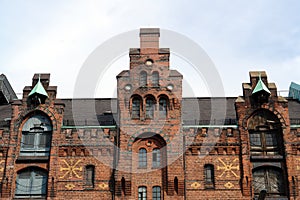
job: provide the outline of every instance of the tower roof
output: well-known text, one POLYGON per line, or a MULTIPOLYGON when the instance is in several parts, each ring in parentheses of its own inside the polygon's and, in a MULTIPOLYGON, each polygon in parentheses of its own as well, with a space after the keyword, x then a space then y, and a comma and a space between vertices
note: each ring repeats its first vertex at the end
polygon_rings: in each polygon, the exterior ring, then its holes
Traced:
POLYGON ((257 92, 263 91, 269 94, 271 94, 271 93, 268 88, 264 83, 261 78, 261 76, 259 76, 259 80, 256 85, 253 91, 252 90, 252 94, 259 93, 257 92))
POLYGON ((28 96, 30 96, 36 93, 44 96, 48 97, 48 95, 42 84, 40 80, 40 77, 37 83, 33 89, 31 91, 28 96))

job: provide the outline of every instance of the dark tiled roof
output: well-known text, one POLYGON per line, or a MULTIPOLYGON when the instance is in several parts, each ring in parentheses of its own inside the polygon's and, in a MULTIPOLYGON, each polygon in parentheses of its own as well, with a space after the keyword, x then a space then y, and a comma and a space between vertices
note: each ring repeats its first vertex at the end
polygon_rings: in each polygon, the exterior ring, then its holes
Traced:
POLYGON ((117 99, 104 98, 102 99, 61 99, 62 103, 66 104, 65 105, 64 118, 64 125, 75 125, 79 126, 84 125, 94 126, 105 125, 114 125, 115 123, 114 118, 117 119, 116 115, 117 111, 117 99))
MULTIPOLYGON (((182 103, 182 118, 184 125, 214 125, 212 124, 221 125, 223 124, 228 125, 236 125, 236 113, 234 105, 236 97, 228 97, 226 98, 183 98, 182 103)), ((117 120, 117 98, 104 98, 102 99, 59 99, 58 101, 65 104, 64 117, 64 126, 71 126, 75 125, 80 126, 86 125, 90 126, 109 125, 115 125, 117 120)), ((300 124, 300 103, 298 100, 288 99, 289 113, 291 121, 291 124, 300 124)), ((7 126, 9 121, 4 121, 11 117, 11 104, 6 105, 0 105, 0 127, 7 126)))
POLYGON ((182 107, 182 118, 184 125, 207 125, 211 124, 211 125, 215 124, 219 125, 224 124, 231 125, 236 124, 236 114, 234 104, 236 97, 231 97, 227 98, 183 98, 182 107))
POLYGON ((8 105, 0 105, 0 125, 1 129, 3 127, 8 127, 9 125, 10 120, 9 120, 11 117, 12 111, 11 104, 6 104, 8 105))

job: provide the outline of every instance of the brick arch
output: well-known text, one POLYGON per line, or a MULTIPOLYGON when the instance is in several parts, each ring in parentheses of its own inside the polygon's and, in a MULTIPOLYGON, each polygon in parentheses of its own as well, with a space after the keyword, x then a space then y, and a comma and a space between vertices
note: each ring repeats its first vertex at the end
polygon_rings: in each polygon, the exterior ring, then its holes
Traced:
POLYGON ((156 135, 161 137, 161 139, 163 139, 165 143, 166 144, 170 143, 170 138, 167 133, 165 133, 160 129, 149 128, 145 128, 143 129, 139 131, 138 131, 132 135, 128 141, 127 145, 127 149, 131 151, 132 150, 132 146, 133 144, 139 136, 143 135, 141 134, 149 133, 154 134, 151 136, 155 136, 156 135))
POLYGON ((24 171, 31 169, 35 169, 40 170, 47 173, 50 171, 46 168, 41 166, 35 165, 31 165, 29 166, 25 166, 17 170, 17 174, 18 174, 24 171))
POLYGON ((15 127, 18 127, 21 131, 24 124, 28 119, 36 114, 40 114, 44 115, 48 117, 50 122, 51 122, 52 127, 52 131, 58 130, 57 129, 57 121, 54 115, 48 108, 40 107, 40 108, 35 110, 31 110, 25 113, 21 114, 17 120, 17 124, 16 122, 15 127))
POLYGON ((287 126, 286 121, 282 115, 276 110, 273 111, 269 109, 263 108, 262 109, 258 109, 254 111, 247 113, 242 122, 242 127, 246 127, 247 130, 248 128, 248 121, 259 112, 264 111, 266 111, 275 116, 276 116, 281 125, 282 128, 287 126))

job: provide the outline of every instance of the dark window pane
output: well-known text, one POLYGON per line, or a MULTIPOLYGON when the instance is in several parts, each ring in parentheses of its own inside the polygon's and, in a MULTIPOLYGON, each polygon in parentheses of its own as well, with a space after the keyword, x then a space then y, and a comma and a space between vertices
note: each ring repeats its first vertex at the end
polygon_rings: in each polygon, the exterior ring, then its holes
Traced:
POLYGON ((134 98, 132 101, 132 118, 140 118, 140 100, 138 98, 134 98))
POLYGON ((277 141, 276 134, 272 133, 265 133, 266 146, 277 146, 277 141))
POLYGON ((167 114, 167 100, 164 98, 160 98, 159 103, 159 117, 162 118, 166 118, 167 114))
POLYGON ((161 188, 158 186, 154 186, 152 190, 152 199, 155 200, 160 200, 161 198, 161 188))
POLYGON ((140 86, 146 86, 147 84, 147 73, 144 71, 140 73, 140 86))
POLYGON ((47 186, 47 173, 39 170, 37 169, 30 169, 32 170, 25 171, 18 174, 17 179, 15 195, 17 196, 32 197, 46 196, 47 186))
POLYGON ((86 184, 92 186, 94 185, 94 166, 87 166, 86 169, 86 184))
POLYGON ((153 167, 159 167, 160 165, 160 159, 161 161, 160 156, 160 149, 154 149, 152 153, 153 158, 152 159, 152 163, 153 167))
POLYGON ((153 72, 152 75, 152 82, 153 86, 158 86, 159 84, 159 76, 158 72, 153 72))
POLYGON ((262 145, 261 142, 261 134, 257 133, 251 133, 250 136, 250 142, 251 146, 261 146, 262 145))
POLYGON ((154 115, 154 101, 151 99, 147 99, 146 102, 146 118, 152 119, 154 115))
POLYGON ((23 148, 29 149, 33 149, 34 148, 35 134, 33 133, 24 133, 23 136, 23 148))

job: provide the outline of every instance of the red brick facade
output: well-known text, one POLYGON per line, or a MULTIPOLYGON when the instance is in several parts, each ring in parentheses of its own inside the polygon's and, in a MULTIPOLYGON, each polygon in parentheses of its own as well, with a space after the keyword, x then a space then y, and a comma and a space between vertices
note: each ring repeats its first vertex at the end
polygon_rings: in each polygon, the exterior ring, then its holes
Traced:
MULTIPOLYGON (((130 70, 123 71, 117 76, 118 98, 114 102, 118 112, 114 116, 114 123, 108 125, 90 124, 84 110, 81 110, 83 122, 78 124, 68 122, 73 110, 69 104, 75 100, 56 99, 57 87, 49 86, 50 74, 34 75, 32 86, 25 86, 22 100, 16 100, 10 105, 12 110, 9 126, 0 128, 0 161, 1 199, 114 199, 119 200, 128 199, 181 199, 257 199, 265 188, 267 199, 300 199, 298 182, 300 158, 300 124, 291 125, 288 100, 277 95, 275 83, 269 83, 265 72, 250 72, 250 83, 243 83, 243 95, 232 100, 220 98, 215 101, 226 101, 231 107, 235 117, 231 123, 205 123, 183 124, 183 116, 189 114, 183 107, 183 103, 193 111, 190 101, 194 101, 200 109, 200 115, 207 108, 204 100, 182 98, 182 74, 169 68, 170 49, 159 48, 159 29, 141 29, 141 48, 130 49, 130 70), (30 94, 39 81, 47 93, 47 97, 40 93, 30 94), (255 94, 254 90, 260 80, 263 88, 255 94), (29 120, 33 121, 29 126, 29 120)), ((100 113, 97 120, 107 117, 110 113, 100 113)), ((98 107, 105 107, 100 101, 98 107)), ((80 100, 82 104, 90 100, 80 100)))

